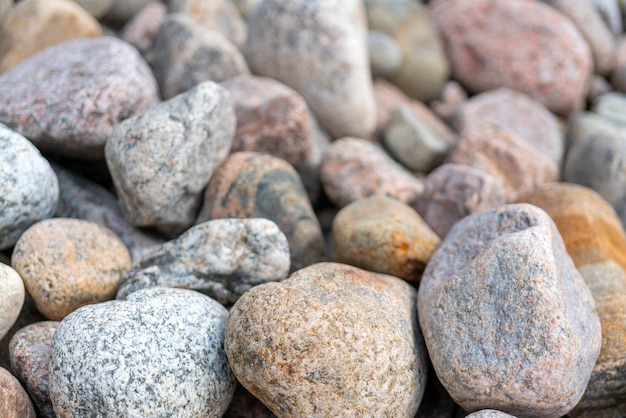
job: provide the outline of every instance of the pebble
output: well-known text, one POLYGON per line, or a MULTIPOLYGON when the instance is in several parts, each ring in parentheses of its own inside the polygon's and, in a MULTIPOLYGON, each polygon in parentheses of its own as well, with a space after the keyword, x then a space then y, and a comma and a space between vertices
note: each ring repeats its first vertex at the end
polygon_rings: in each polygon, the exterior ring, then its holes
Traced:
POLYGON ((223 35, 218 31, 205 28, 190 17, 179 13, 168 15, 157 31, 154 40, 154 70, 164 99, 169 99, 192 88, 202 82, 211 80, 217 82, 223 81, 241 74, 249 74, 249 69, 240 51, 223 35))
POLYGON ((395 40, 390 36, 382 32, 372 30, 368 30, 368 49, 370 68, 373 77, 390 77, 398 71, 402 63, 403 54, 395 40))
POLYGON ((12 368, 18 378, 23 384, 30 396, 39 415, 44 418, 56 418, 50 399, 49 388, 49 373, 48 368, 50 357, 50 348, 53 336, 60 323, 56 321, 43 321, 26 326, 18 331, 11 340, 9 348, 12 368))
POLYGON ((460 108, 467 100, 467 94, 461 85, 457 82, 453 80, 449 80, 444 86, 441 94, 439 98, 431 102, 431 107, 434 113, 440 118, 448 123, 452 124, 460 108))
POLYGON ((407 204, 411 207, 424 189, 423 181, 414 176, 402 166, 396 162, 379 147, 366 140, 346 137, 333 142, 325 152, 320 172, 320 176, 323 187, 329 199, 339 207, 343 207, 352 202, 374 195, 386 195, 394 197, 407 204))
POLYGON ((313 2, 306 0, 296 0, 285 3, 281 0, 266 0, 249 15, 249 37, 244 52, 253 73, 274 78, 295 89, 305 98, 322 125, 335 138, 346 136, 369 138, 375 129, 376 114, 367 49, 366 24, 363 14, 363 6, 361 0, 324 0, 313 2))
POLYGON ((626 126, 626 116, 624 116, 624 112, 626 112, 626 94, 619 92, 609 92, 596 98, 592 105, 592 111, 616 123, 626 126))
POLYGON ((503 186, 507 202, 515 202, 522 196, 529 193, 540 184, 557 180, 559 176, 559 166, 553 159, 528 146, 527 142, 513 132, 498 125, 485 121, 468 124, 461 134, 458 144, 447 157, 446 162, 466 165, 486 172, 497 178, 503 186))
POLYGON ((473 92, 481 92, 500 87, 508 87, 525 93, 544 104, 552 111, 561 115, 568 115, 582 108, 593 68, 593 61, 589 47, 572 22, 566 17, 549 6, 535 1, 523 0, 506 1, 490 0, 457 0, 453 1, 435 1, 430 7, 446 42, 452 67, 452 76, 473 92))
POLYGON ((130 20, 140 11, 149 4, 159 0, 114 0, 111 6, 107 11, 104 17, 104 20, 117 25, 124 24, 130 20))
POLYGON ((421 401, 426 381, 426 352, 422 342, 415 312, 415 290, 399 279, 336 263, 320 263, 298 271, 281 283, 270 283, 256 287, 244 294, 232 308, 227 322, 224 346, 231 366, 240 383, 279 416, 372 416, 413 417, 421 401))
POLYGON ((106 145, 106 160, 112 176, 124 216, 135 226, 153 226, 170 235, 177 235, 192 225, 201 203, 202 193, 214 170, 227 156, 231 146, 236 124, 234 107, 228 92, 216 83, 207 81, 176 97, 160 104, 149 111, 126 120, 116 126, 106 145))
POLYGON ((120 40, 110 37, 101 37, 66 42, 49 48, 22 62, 0 76, 0 121, 23 135, 44 151, 82 159, 104 159, 104 145, 115 125, 122 120, 151 108, 158 103, 156 83, 148 67, 135 48, 120 40))
POLYGON ((167 15, 168 12, 166 4, 158 2, 148 4, 134 15, 126 24, 123 28, 120 34, 122 39, 137 48, 147 62, 151 65, 154 61, 154 39, 157 32, 167 15))
POLYGON ((14 5, 9 11, 3 23, 0 27, 0 74, 5 72, 19 63, 50 46, 58 44, 74 39, 100 36, 102 31, 98 22, 81 7, 69 0, 22 0, 14 5))
POLYGON ((115 0, 71 0, 78 4, 94 18, 98 19, 104 16, 112 6, 115 0))
POLYGON ((51 344, 50 373, 50 396, 58 418, 84 416, 133 416, 142 417, 171 415, 174 410, 177 417, 221 417, 232 398, 236 384, 223 349, 224 332, 228 311, 214 300, 197 292, 183 289, 151 288, 136 292, 123 301, 111 301, 84 307, 65 318, 58 327, 51 344))
POLYGON ((443 164, 425 178, 425 190, 418 198, 416 206, 417 211, 438 236, 444 238, 457 222, 467 216, 483 211, 500 207, 506 203, 506 198, 502 184, 497 178, 484 171, 463 165, 455 164, 443 164))
POLYGON ((332 226, 332 235, 336 253, 337 261, 367 270, 396 276, 409 281, 418 282, 432 254, 440 244, 439 238, 413 209, 396 199, 385 196, 372 196, 354 202, 341 209, 335 217, 332 226))
POLYGON ((4 418, 36 418, 35 411, 28 395, 18 381, 10 372, 3 368, 0 368, 0 415, 4 418))
POLYGON ((543 210, 529 204, 515 204, 469 216, 457 223, 432 257, 423 275, 418 293, 418 315, 430 357, 438 377, 456 402, 468 412, 491 408, 515 415, 539 417, 560 417, 572 409, 582 396, 599 353, 602 340, 600 325, 593 296, 568 254, 556 226, 543 210))
POLYGON ((515 418, 514 416, 497 410, 490 409, 486 409, 484 410, 478 411, 470 414, 465 417, 467 418, 515 418))
POLYGON ((319 223, 297 172, 286 161, 267 155, 250 152, 239 152, 230 155, 227 160, 216 169, 205 191, 203 205, 196 221, 197 224, 213 219, 228 218, 267 218, 276 223, 288 240, 291 260, 291 272, 325 259, 324 241, 319 223))
POLYGON ((620 35, 623 30, 622 18, 619 4, 621 0, 591 0, 592 5, 596 8, 604 22, 610 29, 614 35, 620 35))
POLYGON ((43 157, 34 145, 21 135, 0 123, 0 205, 2 209, 0 213, 0 250, 12 247, 24 231, 33 224, 39 221, 53 216, 59 200, 59 184, 56 176, 47 160, 43 157))
POLYGON ((122 273, 130 268, 130 256, 125 246, 113 232, 94 223, 75 219, 55 218, 42 221, 29 228, 20 238, 16 244, 11 259, 12 265, 22 278, 27 291, 31 295, 38 310, 48 318, 54 320, 61 320, 71 312, 82 306, 114 298, 122 273))
POLYGON ((23 280, 14 269, 7 265, 0 263, 0 340, 4 337, 17 320, 25 300, 25 290, 23 280))

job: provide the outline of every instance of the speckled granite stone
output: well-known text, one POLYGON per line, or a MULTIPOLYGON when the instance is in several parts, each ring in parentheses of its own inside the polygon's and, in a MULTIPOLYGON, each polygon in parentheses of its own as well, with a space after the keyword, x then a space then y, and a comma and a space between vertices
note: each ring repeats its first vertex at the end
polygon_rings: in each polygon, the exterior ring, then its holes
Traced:
POLYGON ((158 103, 157 86, 150 70, 135 48, 120 40, 110 37, 101 37, 66 42, 49 48, 22 62, 0 76, 0 121, 25 136, 42 150, 82 159, 102 159, 104 155, 104 146, 115 124, 131 116, 145 111, 158 103))
POLYGON ((120 35, 122 39, 137 48, 149 64, 153 63, 154 59, 154 37, 167 15, 168 12, 166 4, 158 2, 148 4, 133 16, 133 17, 123 28, 120 35))
POLYGON ((26 289, 32 297, 38 310, 48 318, 54 320, 60 320, 79 307, 113 298, 119 283, 121 275, 130 267, 130 256, 125 246, 113 232, 94 223, 76 219, 54 218, 37 223, 28 229, 17 242, 12 255, 12 265, 23 279, 26 289))
POLYGON ((18 273, 10 266, 0 263, 0 340, 6 335, 9 330, 14 324, 19 316, 21 310, 24 303, 25 295, 24 283, 18 273))
POLYGON ((322 124, 335 139, 345 136, 369 138, 374 131, 376 114, 367 50, 366 19, 361 0, 320 0, 312 2, 307 0, 294 0, 287 2, 280 0, 266 0, 248 15, 250 31, 244 53, 252 71, 256 74, 274 78, 297 90, 307 101, 322 124))
POLYGON ((336 253, 337 261, 359 267, 371 271, 393 275, 411 281, 419 281, 429 259, 440 243, 439 238, 412 208, 396 199, 385 196, 373 196, 352 203, 340 210, 335 217, 332 226, 332 234, 336 253))
POLYGON ((406 283, 394 277, 369 272, 337 263, 320 263, 295 272, 286 281, 258 286, 246 293, 233 307, 227 322, 224 345, 231 366, 239 381, 278 416, 301 417, 366 416, 413 417, 422 398, 426 377, 426 354, 417 322, 415 291, 406 283))
POLYGON ((176 411, 176 417, 221 417, 231 400, 235 387, 235 380, 230 370, 223 346, 224 332, 228 311, 217 302, 197 292, 183 289, 151 288, 136 292, 123 301, 112 301, 84 307, 69 315, 60 325, 52 341, 50 367, 50 396, 58 418, 85 416, 118 417, 127 416, 147 417, 166 416, 176 411))
POLYGON ((287 239, 274 222, 266 219, 217 219, 194 226, 174 240, 153 249, 123 275, 117 294, 118 299, 123 298, 143 288, 159 286, 191 289, 202 292, 223 304, 232 304, 245 292, 257 285, 272 281, 279 281, 287 277, 290 264, 289 249, 287 239))
POLYGON ((125 217, 135 226, 153 226, 173 235, 179 234, 192 224, 200 204, 202 192, 214 170, 228 155, 236 125, 234 108, 229 93, 216 83, 207 81, 180 95, 161 104, 147 112, 129 119, 116 126, 106 146, 106 160, 119 196, 120 204, 125 217))
POLYGON ((0 208, 0 250, 12 247, 23 232, 30 226, 36 222, 53 216, 59 200, 59 186, 58 181, 48 162, 28 140, 0 123, 0 208))
POLYGON ((4 418, 36 418, 35 410, 26 392, 15 377, 10 372, 3 368, 0 368, 0 415, 4 418))
POLYGON ((486 409, 484 410, 478 411, 470 414, 465 417, 467 418, 516 418, 515 416, 496 410, 490 409, 486 409))
POLYGON ((49 373, 48 369, 50 356, 50 348, 53 336, 60 322, 52 321, 44 321, 29 325, 19 330, 12 338, 9 347, 11 366, 16 376, 23 384, 30 396, 39 415, 44 418, 55 418, 49 394, 49 373))
POLYGON ((543 210, 529 204, 515 204, 469 216, 458 222, 432 257, 423 275, 418 293, 419 317, 428 351, 437 375, 454 400, 468 412, 484 409, 497 409, 514 415, 540 417, 560 417, 572 409, 582 396, 599 353, 602 340, 600 323, 592 294, 567 253, 556 226, 543 210))
POLYGON ((215 171, 205 191, 203 206, 195 223, 221 218, 266 218, 275 222, 288 239, 291 259, 291 271, 296 270, 324 259, 324 242, 320 226, 300 179, 292 166, 283 160, 267 155, 249 152, 232 153, 215 171))

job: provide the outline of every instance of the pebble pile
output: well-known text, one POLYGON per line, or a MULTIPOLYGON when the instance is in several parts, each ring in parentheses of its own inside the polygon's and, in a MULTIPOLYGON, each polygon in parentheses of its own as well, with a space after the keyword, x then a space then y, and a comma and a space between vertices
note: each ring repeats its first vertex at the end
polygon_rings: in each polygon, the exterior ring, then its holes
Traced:
POLYGON ((626 0, 0 0, 0 418, 162 417, 269 418, 351 417, 426 418, 626 418, 626 0))

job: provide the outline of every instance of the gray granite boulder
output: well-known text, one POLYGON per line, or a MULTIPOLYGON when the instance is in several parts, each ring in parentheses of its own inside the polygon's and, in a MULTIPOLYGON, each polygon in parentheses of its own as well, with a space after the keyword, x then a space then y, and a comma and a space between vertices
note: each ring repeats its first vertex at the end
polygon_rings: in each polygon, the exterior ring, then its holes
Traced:
POLYGON ((216 83, 207 81, 143 114, 131 118, 116 126, 106 146, 106 159, 117 191, 124 216, 135 226, 153 226, 176 236, 192 224, 200 205, 202 191, 207 184, 215 167, 226 158, 230 150, 236 125, 234 107, 229 93, 216 83))
POLYGON ((117 294, 117 299, 124 298, 142 288, 159 286, 190 289, 202 292, 223 304, 232 304, 244 293, 254 286, 272 281, 279 281, 287 277, 290 264, 289 249, 287 239, 273 221, 260 219, 217 219, 194 226, 174 240, 153 249, 123 275, 117 294))
POLYGON ((84 416, 116 417, 127 416, 166 416, 176 410, 176 417, 221 417, 232 398, 235 388, 235 380, 229 367, 223 348, 223 337, 228 311, 214 300, 197 292, 183 289, 151 288, 136 292, 123 301, 112 301, 88 306, 75 311, 61 322, 52 340, 50 366, 50 396, 58 418, 84 416))
POLYGON ((13 268, 0 262, 0 340, 7 334, 18 318, 25 299, 25 287, 21 277, 13 268))
POLYGON ((0 250, 12 247, 24 231, 33 224, 39 221, 53 216, 59 200, 59 186, 57 178, 49 163, 40 153, 34 145, 21 135, 13 131, 0 123, 0 208, 0 250))
POLYGON ((428 351, 437 375, 454 400, 467 411, 494 409, 520 416, 547 417, 560 417, 572 409, 582 397, 600 350, 602 338, 600 324, 593 296, 567 253, 559 232, 551 219, 543 210, 529 204, 515 204, 469 216, 457 223, 432 257, 423 275, 418 294, 419 317, 428 351))

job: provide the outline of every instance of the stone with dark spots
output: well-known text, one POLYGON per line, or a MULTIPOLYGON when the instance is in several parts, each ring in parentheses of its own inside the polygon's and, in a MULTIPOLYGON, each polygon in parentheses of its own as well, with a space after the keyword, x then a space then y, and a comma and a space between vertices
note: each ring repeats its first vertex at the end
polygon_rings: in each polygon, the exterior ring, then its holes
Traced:
POLYGON ((123 301, 111 301, 84 307, 74 312, 61 322, 52 340, 50 366, 50 397, 58 418, 65 418, 81 416, 149 417, 170 415, 175 410, 177 417, 221 417, 232 399, 236 384, 223 349, 224 332, 228 311, 219 303, 200 293, 183 289, 151 288, 135 292, 123 301))
POLYGON ((3 368, 0 368, 0 415, 4 418, 36 418, 35 411, 28 395, 19 382, 10 372, 3 368))
POLYGON ((299 269, 324 259, 324 242, 320 226, 301 181, 293 167, 283 160, 267 155, 250 152, 239 152, 231 155, 215 171, 205 191, 204 202, 196 223, 219 218, 266 218, 275 222, 287 238, 289 245, 292 271, 299 269))

